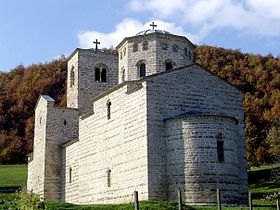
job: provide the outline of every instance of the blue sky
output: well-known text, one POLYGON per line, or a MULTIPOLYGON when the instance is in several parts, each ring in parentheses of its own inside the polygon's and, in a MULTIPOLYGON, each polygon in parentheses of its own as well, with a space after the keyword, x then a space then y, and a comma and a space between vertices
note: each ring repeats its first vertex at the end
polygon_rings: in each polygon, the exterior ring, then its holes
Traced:
POLYGON ((56 58, 63 54, 67 56, 77 47, 86 48, 93 47, 92 41, 98 38, 101 42, 101 47, 107 47, 116 46, 125 36, 131 36, 144 29, 148 29, 150 22, 155 21, 159 29, 164 29, 172 33, 186 36, 195 44, 204 44, 233 49, 239 49, 243 52, 266 55, 271 52, 274 56, 280 56, 280 0, 274 0, 81 0, 40 0, 1 0, 0 5, 0 71, 7 71, 21 64, 27 66, 33 63, 43 63, 56 58))

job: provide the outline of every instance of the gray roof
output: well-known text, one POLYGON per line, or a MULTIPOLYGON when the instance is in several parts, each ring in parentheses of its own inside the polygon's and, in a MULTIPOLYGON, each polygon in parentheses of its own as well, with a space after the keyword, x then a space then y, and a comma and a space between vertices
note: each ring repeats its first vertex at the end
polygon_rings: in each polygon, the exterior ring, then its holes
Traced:
POLYGON ((140 32, 136 34, 136 36, 139 35, 143 35, 155 33, 166 34, 172 34, 169 32, 164 30, 152 29, 147 29, 149 30, 140 31, 140 32))

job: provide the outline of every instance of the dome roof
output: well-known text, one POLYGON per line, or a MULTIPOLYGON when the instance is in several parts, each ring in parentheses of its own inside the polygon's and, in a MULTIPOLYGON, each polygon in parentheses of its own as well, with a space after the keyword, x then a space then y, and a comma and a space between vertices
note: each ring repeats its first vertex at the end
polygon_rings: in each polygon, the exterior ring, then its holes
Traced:
POLYGON ((135 35, 143 35, 155 33, 166 34, 172 34, 170 32, 163 30, 153 29, 149 29, 147 30, 141 31, 135 35))

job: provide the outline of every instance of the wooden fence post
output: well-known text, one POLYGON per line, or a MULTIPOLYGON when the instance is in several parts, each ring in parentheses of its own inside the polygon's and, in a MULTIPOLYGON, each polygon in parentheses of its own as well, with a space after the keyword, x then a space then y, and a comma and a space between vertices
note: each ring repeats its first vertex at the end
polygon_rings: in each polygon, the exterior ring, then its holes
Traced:
POLYGON ((178 189, 178 202, 179 210, 182 210, 182 196, 181 191, 182 190, 178 189))
POLYGON ((134 191, 134 198, 135 210, 139 210, 139 206, 138 195, 138 191, 134 191))
POLYGON ((218 210, 222 210, 221 203, 221 194, 220 189, 217 189, 217 204, 218 210))
POLYGON ((248 196, 249 202, 249 209, 252 210, 253 209, 252 204, 252 195, 250 191, 248 196))

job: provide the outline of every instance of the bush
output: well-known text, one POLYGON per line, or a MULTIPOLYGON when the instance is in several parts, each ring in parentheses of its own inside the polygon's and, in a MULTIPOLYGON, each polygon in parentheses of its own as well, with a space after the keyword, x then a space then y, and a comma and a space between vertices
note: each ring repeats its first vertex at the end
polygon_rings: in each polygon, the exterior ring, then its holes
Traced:
POLYGON ((45 206, 43 201, 41 201, 41 198, 37 195, 32 192, 30 192, 25 188, 23 188, 23 189, 16 193, 16 199, 18 202, 18 208, 21 210, 40 210, 45 209, 45 206))

